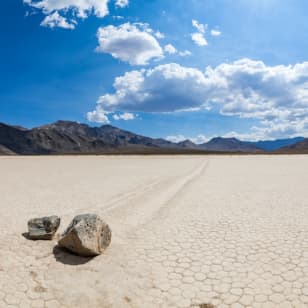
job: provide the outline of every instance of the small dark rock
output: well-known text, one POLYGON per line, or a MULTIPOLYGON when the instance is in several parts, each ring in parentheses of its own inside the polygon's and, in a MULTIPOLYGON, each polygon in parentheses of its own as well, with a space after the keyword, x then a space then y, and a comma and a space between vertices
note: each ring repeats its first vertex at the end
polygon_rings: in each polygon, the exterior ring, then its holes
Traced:
POLYGON ((60 224, 61 219, 57 216, 51 216, 49 217, 35 218, 28 221, 28 230, 29 232, 27 236, 29 239, 36 240, 52 240, 60 224))

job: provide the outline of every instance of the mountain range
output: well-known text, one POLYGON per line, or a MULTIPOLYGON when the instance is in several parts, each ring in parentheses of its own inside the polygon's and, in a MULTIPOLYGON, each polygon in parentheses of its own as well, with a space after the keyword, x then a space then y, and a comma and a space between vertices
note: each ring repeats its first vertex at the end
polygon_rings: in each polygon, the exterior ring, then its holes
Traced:
POLYGON ((263 141, 252 142, 250 143, 254 145, 257 147, 262 149, 266 151, 275 151, 285 147, 287 147, 302 141, 306 139, 302 137, 294 137, 296 138, 283 139, 263 141))
POLYGON ((210 141, 202 144, 196 144, 189 140, 187 140, 177 143, 171 142, 160 138, 156 139, 143 136, 126 131, 110 125, 104 125, 100 127, 91 127, 87 125, 69 121, 58 121, 54 123, 30 129, 0 123, 0 154, 5 155, 19 154, 24 155, 71 154, 115 154, 119 153, 128 154, 133 153, 137 154, 192 153, 207 153, 222 152, 245 153, 261 153, 268 152, 281 153, 285 152, 290 153, 308 153, 308 140, 301 137, 289 139, 267 141, 251 142, 241 141, 235 138, 225 138, 219 137, 211 139, 210 141))

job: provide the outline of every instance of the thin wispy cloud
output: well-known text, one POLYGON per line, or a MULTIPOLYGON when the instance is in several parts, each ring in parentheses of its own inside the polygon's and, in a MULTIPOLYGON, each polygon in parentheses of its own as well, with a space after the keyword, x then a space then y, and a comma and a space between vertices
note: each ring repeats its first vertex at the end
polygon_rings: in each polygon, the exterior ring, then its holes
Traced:
POLYGON ((171 44, 167 44, 164 48, 165 52, 169 54, 174 54, 178 52, 176 48, 171 44))
POLYGON ((203 24, 194 19, 192 21, 192 25, 196 30, 196 32, 192 33, 191 34, 191 38, 192 40, 196 45, 201 47, 208 46, 208 41, 206 37, 206 32, 209 30, 209 32, 210 35, 214 37, 217 37, 221 35, 221 31, 217 29, 211 29, 210 31, 208 24, 203 24))
POLYGON ((193 42, 197 45, 203 47, 203 46, 207 46, 208 44, 208 43, 204 35, 205 34, 199 33, 193 33, 191 36, 193 42))
POLYGON ((191 52, 187 50, 181 51, 177 50, 172 44, 166 44, 164 48, 165 54, 174 55, 178 55, 182 57, 184 57, 191 56, 191 52))
POLYGON ((189 140, 196 144, 202 144, 209 141, 212 138, 209 138, 202 134, 200 134, 195 137, 188 137, 180 134, 178 135, 172 135, 165 137, 166 140, 177 143, 184 141, 189 140))
POLYGON ((198 31, 193 33, 192 32, 191 37, 192 41, 197 45, 202 47, 203 46, 207 46, 208 44, 207 40, 205 36, 206 31, 208 27, 208 25, 199 23, 198 21, 193 19, 192 22, 193 27, 198 31))
POLYGON ((213 29, 210 31, 210 32, 212 36, 216 36, 216 37, 221 35, 221 31, 213 29))
POLYGON ((195 27, 199 33, 201 33, 205 34, 206 29, 207 31, 208 25, 206 24, 202 24, 198 22, 199 21, 193 19, 192 22, 193 27, 195 27))
POLYGON ((122 120, 126 121, 133 120, 136 118, 136 115, 132 113, 125 112, 125 113, 118 114, 114 114, 113 117, 113 119, 117 121, 122 120))
POLYGON ((57 11, 49 15, 47 15, 41 23, 41 26, 52 28, 56 28, 71 29, 71 30, 75 29, 76 24, 77 23, 73 20, 69 22, 68 23, 67 19, 62 16, 61 17, 57 11))
POLYGON ((129 5, 129 0, 116 0, 115 5, 118 7, 123 8, 129 5))

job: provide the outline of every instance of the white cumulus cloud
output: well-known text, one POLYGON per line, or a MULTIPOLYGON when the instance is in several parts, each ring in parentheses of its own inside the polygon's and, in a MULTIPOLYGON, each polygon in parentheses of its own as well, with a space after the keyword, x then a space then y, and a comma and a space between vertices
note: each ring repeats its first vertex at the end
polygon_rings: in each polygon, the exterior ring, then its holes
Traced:
MULTIPOLYGON (((33 8, 41 11, 46 16, 40 25, 54 27, 59 27, 67 29, 72 29, 77 23, 77 19, 81 18, 82 19, 86 18, 93 13, 96 17, 102 18, 109 14, 108 3, 111 1, 107 0, 22 0, 25 4, 33 8)), ((128 5, 128 0, 115 0, 115 5, 122 8, 128 5)))
POLYGON ((87 118, 90 122, 103 123, 110 123, 108 116, 108 114, 104 111, 98 107, 96 110, 87 113, 87 118))
POLYGON ((160 112, 166 112, 196 107, 200 107, 200 101, 205 97, 208 88, 211 81, 207 80, 202 72, 197 69, 191 68, 183 67, 178 64, 173 63, 158 66, 150 69, 135 70, 124 74, 124 75, 115 79, 114 86, 116 91, 112 94, 106 94, 100 97, 97 104, 105 111, 113 111, 119 108, 129 112, 134 112, 137 108, 139 111, 160 112))
POLYGON ((99 44, 97 48, 97 52, 108 53, 112 55, 113 57, 122 61, 130 63, 132 65, 146 65, 151 59, 159 59, 163 57, 163 50, 156 38, 152 35, 153 31, 147 24, 139 23, 132 24, 130 23, 126 23, 119 26, 114 26, 112 25, 99 28, 97 35, 99 44))
POLYGON ((268 66, 261 61, 256 61, 248 59, 242 59, 231 63, 223 63, 214 68, 208 66, 203 72, 196 68, 184 67, 175 63, 160 65, 153 68, 130 71, 115 79, 114 86, 115 91, 101 96, 98 100, 95 112, 103 112, 107 118, 109 112, 119 111, 124 112, 170 112, 192 110, 208 109, 214 106, 222 115, 257 119, 259 124, 252 128, 252 134, 269 137, 273 136, 277 137, 286 135, 290 136, 308 134, 308 62, 291 65, 268 66))

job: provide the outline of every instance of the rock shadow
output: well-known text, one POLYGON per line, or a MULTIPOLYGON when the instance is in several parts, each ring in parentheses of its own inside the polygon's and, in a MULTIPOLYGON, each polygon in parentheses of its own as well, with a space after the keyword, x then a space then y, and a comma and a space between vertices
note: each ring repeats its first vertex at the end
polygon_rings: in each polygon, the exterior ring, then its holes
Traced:
POLYGON ((199 304, 199 307, 202 308, 215 308, 215 306, 209 303, 202 303, 204 304, 199 304))
POLYGON ((77 266, 78 265, 82 265, 87 263, 91 261, 94 257, 82 257, 72 253, 65 249, 57 245, 53 249, 53 253, 55 258, 57 262, 60 262, 67 265, 77 266))
POLYGON ((52 238, 34 238, 30 236, 29 232, 25 232, 21 234, 25 239, 32 241, 51 241, 54 239, 52 238))
POLYGON ((22 234, 22 235, 25 239, 30 240, 31 240, 30 235, 29 237, 29 232, 25 232, 23 233, 22 234))

